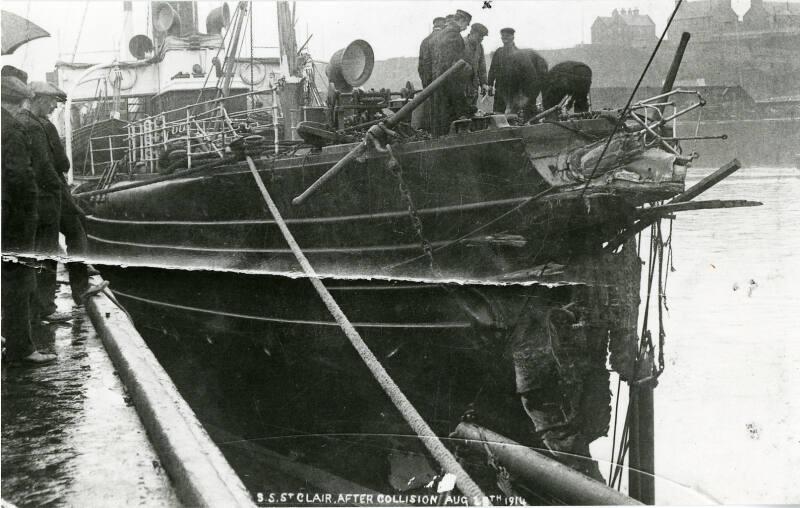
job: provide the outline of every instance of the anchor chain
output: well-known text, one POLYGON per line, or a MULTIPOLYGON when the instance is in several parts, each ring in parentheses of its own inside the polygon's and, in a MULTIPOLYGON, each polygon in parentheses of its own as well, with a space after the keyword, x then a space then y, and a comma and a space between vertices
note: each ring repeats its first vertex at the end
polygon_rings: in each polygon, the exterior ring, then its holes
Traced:
POLYGON ((396 156, 391 145, 387 145, 386 149, 389 155, 386 165, 386 169, 394 175, 398 181, 398 187, 407 207, 408 214, 423 251, 428 260, 431 273, 435 276, 440 276, 440 273, 436 267, 433 255, 433 249, 430 242, 425 238, 422 223, 415 205, 409 188, 403 176, 403 168, 396 156))

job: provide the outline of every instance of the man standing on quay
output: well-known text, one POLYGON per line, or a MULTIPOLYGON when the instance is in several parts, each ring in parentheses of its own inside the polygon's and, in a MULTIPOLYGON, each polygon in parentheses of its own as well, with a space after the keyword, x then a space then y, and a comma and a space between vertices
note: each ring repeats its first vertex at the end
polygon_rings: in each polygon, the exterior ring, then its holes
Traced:
POLYGON ((23 258, 19 255, 34 252, 37 223, 38 191, 31 163, 31 156, 24 128, 14 117, 21 112, 23 102, 31 96, 22 78, 27 80, 27 75, 18 69, 7 67, 3 69, 2 86, 2 141, 0 147, 2 156, 2 253, 16 256, 17 260, 2 260, 2 334, 6 348, 5 359, 34 365, 49 363, 56 360, 56 355, 41 353, 35 349, 31 335, 31 303, 35 287, 35 273, 32 260, 23 258))

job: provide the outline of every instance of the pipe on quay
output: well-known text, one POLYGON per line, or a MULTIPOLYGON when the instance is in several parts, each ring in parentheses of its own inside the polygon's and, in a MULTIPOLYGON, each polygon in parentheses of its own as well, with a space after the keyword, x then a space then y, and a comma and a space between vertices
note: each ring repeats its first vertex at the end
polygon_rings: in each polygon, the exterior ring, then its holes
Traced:
MULTIPOLYGON (((133 325, 125 311, 120 308, 103 292, 86 299, 86 307, 92 322, 135 406, 138 414, 156 451, 175 488, 179 499, 185 506, 210 507, 255 507, 252 498, 238 477, 209 436, 133 325)), ((92 284, 99 284, 102 280, 97 276, 92 279, 92 284)))
POLYGON ((642 503, 584 475, 559 462, 492 431, 471 423, 461 422, 450 436, 457 440, 462 439, 469 446, 479 451, 484 451, 484 445, 488 447, 499 463, 505 467, 516 477, 539 490, 554 496, 568 504, 575 505, 641 505, 642 503))

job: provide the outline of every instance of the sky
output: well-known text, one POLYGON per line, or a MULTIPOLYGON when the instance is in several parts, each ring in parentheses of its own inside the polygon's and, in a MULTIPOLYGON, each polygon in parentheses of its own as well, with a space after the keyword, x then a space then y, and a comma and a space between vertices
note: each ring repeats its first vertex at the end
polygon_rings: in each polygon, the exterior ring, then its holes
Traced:
MULTIPOLYGON (((432 18, 462 9, 473 14, 473 22, 481 22, 491 31, 484 42, 485 49, 490 52, 499 45, 499 29, 508 26, 515 27, 517 46, 544 49, 567 47, 590 42, 590 27, 596 16, 607 16, 616 8, 636 8, 654 20, 658 34, 662 31, 674 6, 674 0, 491 0, 492 9, 483 9, 483 0, 442 1, 376 0, 368 1, 306 0, 297 2, 296 9, 298 46, 312 34, 308 47, 316 60, 327 61, 333 53, 355 39, 365 39, 373 46, 376 59, 417 55, 420 41, 429 33, 432 18)), ((1 0, 0 8, 26 17, 51 33, 51 37, 33 41, 21 47, 12 55, 2 56, 2 63, 15 65, 27 71, 33 80, 43 80, 47 71, 52 71, 57 60, 71 61, 76 48, 75 61, 96 63, 113 60, 119 47, 123 22, 123 2, 119 0, 74 1, 70 0, 1 0)), ((277 55, 277 32, 274 2, 254 0, 254 56, 277 55)), ((150 2, 134 1, 133 8, 135 33, 149 34, 146 23, 150 2)), ((198 3, 201 31, 205 28, 205 14, 222 3, 202 1, 198 3)), ((750 0, 731 0, 734 9, 741 17, 749 7, 750 0)), ((249 55, 251 49, 246 45, 242 54, 249 55)), ((237 2, 228 2, 232 12, 237 2)))

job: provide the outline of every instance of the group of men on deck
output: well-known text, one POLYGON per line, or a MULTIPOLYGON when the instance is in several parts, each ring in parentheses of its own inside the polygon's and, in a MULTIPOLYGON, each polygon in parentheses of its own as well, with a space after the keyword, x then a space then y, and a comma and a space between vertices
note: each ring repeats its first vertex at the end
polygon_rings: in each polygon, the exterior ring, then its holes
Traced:
POLYGON ((514 42, 515 30, 509 27, 500 30, 502 45, 494 53, 487 73, 483 40, 489 34, 487 27, 480 23, 471 24, 472 16, 464 10, 457 10, 455 14, 433 19, 433 30, 420 44, 418 70, 423 87, 428 86, 462 58, 471 66, 467 73, 453 76, 435 92, 431 105, 422 116, 420 126, 435 135, 446 134, 452 121, 475 114, 477 99, 482 95, 494 93, 493 113, 525 112, 528 117, 535 112, 537 98, 541 92, 545 110, 557 104, 566 96, 570 96, 576 112, 588 111, 588 95, 591 82, 591 69, 581 62, 561 62, 549 70, 546 61, 534 50, 517 48, 514 42), (466 37, 460 34, 470 27, 466 37))
MULTIPOLYGON (((3 359, 31 365, 53 362, 57 356, 38 351, 32 339, 32 326, 69 320, 70 314, 58 312, 55 305, 57 258, 60 252, 59 233, 64 233, 69 255, 83 255, 86 247, 86 237, 82 222, 84 214, 70 194, 66 176, 70 164, 56 128, 48 118, 59 102, 66 99, 64 92, 47 82, 27 82, 27 73, 12 66, 3 66, 2 71, 2 269, 2 335, 5 348, 3 359)), ((78 304, 90 288, 88 266, 79 262, 67 263, 73 297, 78 304)))

